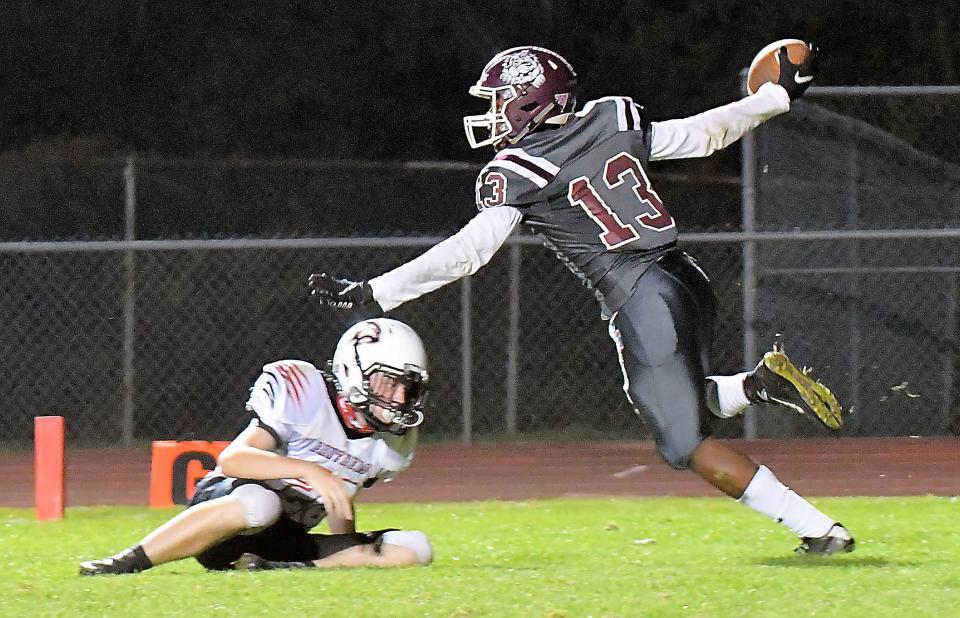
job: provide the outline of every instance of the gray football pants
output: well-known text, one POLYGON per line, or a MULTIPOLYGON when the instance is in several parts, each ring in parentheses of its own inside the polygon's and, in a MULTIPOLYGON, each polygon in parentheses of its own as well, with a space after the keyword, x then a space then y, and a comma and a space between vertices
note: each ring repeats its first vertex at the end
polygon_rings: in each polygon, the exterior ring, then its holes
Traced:
POLYGON ((675 469, 688 468, 691 454, 710 433, 705 383, 716 310, 716 301, 708 278, 691 257, 679 250, 672 250, 652 265, 641 278, 633 294, 609 322, 610 333, 616 344, 624 379, 624 389, 637 413, 651 431, 660 456, 675 469))

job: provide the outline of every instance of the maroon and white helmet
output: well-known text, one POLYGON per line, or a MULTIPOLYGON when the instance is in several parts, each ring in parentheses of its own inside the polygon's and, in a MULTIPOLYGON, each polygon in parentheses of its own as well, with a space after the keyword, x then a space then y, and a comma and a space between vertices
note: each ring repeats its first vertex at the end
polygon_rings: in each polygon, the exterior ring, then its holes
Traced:
POLYGON ((491 144, 498 149, 514 144, 555 116, 571 112, 575 106, 574 89, 576 85, 576 74, 570 64, 560 55, 541 47, 523 46, 501 51, 486 65, 477 83, 469 89, 470 95, 490 100, 490 110, 484 114, 464 117, 464 126, 468 141, 473 149, 491 144))

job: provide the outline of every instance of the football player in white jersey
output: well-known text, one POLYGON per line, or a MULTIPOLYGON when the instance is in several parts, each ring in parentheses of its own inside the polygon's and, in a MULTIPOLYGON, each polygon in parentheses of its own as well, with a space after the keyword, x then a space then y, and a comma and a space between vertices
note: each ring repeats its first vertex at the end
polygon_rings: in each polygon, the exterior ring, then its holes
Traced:
POLYGON ((388 481, 411 464, 423 415, 422 408, 429 382, 426 354, 419 336, 406 324, 390 319, 370 319, 350 327, 340 339, 327 372, 301 360, 286 360, 267 364, 252 388, 246 408, 256 416, 248 427, 219 455, 217 468, 199 482, 190 507, 146 536, 136 545, 108 558, 81 563, 81 575, 134 573, 168 562, 192 556, 209 569, 368 566, 386 567, 430 563, 433 551, 427 537, 419 531, 381 530, 359 534, 354 528, 353 500, 358 490, 380 480, 388 481), (326 518, 332 534, 308 534, 309 530, 326 518))

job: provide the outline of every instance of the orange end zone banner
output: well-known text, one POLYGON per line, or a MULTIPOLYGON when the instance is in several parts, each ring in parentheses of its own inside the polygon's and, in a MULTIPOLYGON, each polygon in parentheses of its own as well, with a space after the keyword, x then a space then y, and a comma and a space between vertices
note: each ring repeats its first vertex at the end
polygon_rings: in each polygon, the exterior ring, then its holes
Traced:
POLYGON ((153 441, 152 447, 151 474, 149 504, 151 508, 168 508, 176 504, 186 505, 193 496, 197 483, 208 472, 216 467, 217 457, 230 442, 227 441, 153 441))

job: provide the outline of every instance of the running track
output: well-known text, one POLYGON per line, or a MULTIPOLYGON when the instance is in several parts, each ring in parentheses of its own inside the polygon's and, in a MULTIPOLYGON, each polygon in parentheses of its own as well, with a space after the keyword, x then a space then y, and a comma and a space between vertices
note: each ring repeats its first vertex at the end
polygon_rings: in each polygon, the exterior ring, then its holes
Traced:
MULTIPOLYGON (((420 447, 412 467, 392 483, 381 483, 363 492, 360 502, 431 501, 458 501, 492 499, 516 500, 568 496, 712 496, 720 494, 692 473, 674 471, 660 461, 650 442, 598 442, 549 444, 528 443, 465 445, 451 444, 427 444, 420 447)), ((873 495, 877 496, 930 495, 960 496, 960 439, 949 437, 932 438, 861 438, 781 441, 728 441, 755 459, 771 468, 783 482, 805 496, 873 495)), ((67 450, 67 505, 147 505, 150 461, 148 449, 113 450, 67 450)), ((33 504, 32 451, 0 453, 0 507, 27 507, 33 504)))

